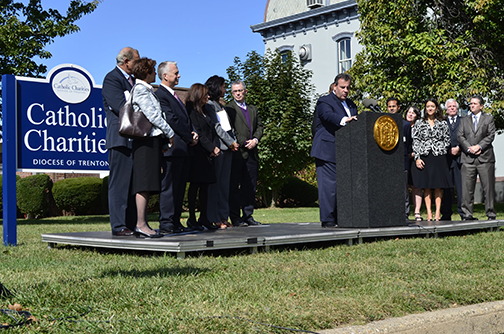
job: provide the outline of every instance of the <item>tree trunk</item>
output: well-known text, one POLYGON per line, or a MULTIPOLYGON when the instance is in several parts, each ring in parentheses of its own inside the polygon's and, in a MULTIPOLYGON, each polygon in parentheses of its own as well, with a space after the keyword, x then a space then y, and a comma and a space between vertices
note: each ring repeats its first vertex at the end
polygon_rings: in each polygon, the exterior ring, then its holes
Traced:
POLYGON ((270 208, 275 208, 278 200, 278 189, 274 189, 272 190, 271 191, 271 197, 270 208))

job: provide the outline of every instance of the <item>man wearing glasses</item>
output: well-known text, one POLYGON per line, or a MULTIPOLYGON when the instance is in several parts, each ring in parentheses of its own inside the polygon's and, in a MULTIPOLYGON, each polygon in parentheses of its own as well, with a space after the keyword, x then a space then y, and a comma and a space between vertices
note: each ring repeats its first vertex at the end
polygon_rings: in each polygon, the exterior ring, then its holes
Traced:
POLYGON ((246 104, 245 99, 247 92, 245 85, 242 81, 236 81, 232 83, 232 94, 235 99, 226 106, 238 143, 240 146, 239 150, 233 153, 233 157, 230 184, 230 197, 229 201, 230 209, 230 218, 233 226, 244 226, 261 225, 253 217, 257 184, 259 163, 257 146, 263 134, 263 126, 256 106, 246 104), (240 209, 244 213, 240 218, 240 209))

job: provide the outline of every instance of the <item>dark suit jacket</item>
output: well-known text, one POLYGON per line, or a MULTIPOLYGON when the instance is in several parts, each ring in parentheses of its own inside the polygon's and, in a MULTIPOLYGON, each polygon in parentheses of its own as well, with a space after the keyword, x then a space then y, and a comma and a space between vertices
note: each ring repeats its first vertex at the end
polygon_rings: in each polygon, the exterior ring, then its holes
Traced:
POLYGON ((126 138, 121 136, 120 136, 118 131, 119 125, 119 121, 118 117, 120 108, 126 103, 124 92, 126 91, 130 91, 132 87, 119 68, 116 67, 110 72, 106 76, 103 83, 102 90, 103 103, 106 114, 107 121, 106 144, 106 148, 109 149, 116 147, 126 147, 131 148, 133 143, 126 138))
MULTIPOLYGON (((458 135, 458 130, 460 125, 461 117, 457 116, 456 119, 455 124, 452 126, 450 123, 450 121, 447 116, 447 122, 449 127, 450 133, 451 148, 459 146, 458 135)), ((460 160, 461 155, 453 156, 449 151, 447 155, 448 156, 450 169, 456 167, 456 164, 460 164, 461 162, 461 158, 460 160)))
MULTIPOLYGON (((311 156, 321 160, 336 163, 335 150, 335 132, 341 128, 340 123, 343 117, 347 117, 348 116, 341 102, 334 93, 330 93, 330 94, 320 97, 317 102, 316 109, 317 116, 316 125, 316 132, 313 141, 311 156)), ((357 108, 353 101, 346 99, 346 102, 352 116, 357 115, 357 108)))
POLYGON ((208 115, 204 116, 199 113, 188 104, 188 111, 192 122, 199 136, 199 140, 197 145, 190 147, 192 152, 191 159, 191 175, 190 180, 193 182, 201 182, 212 183, 216 181, 215 170, 212 162, 209 156, 214 151, 215 147, 219 147, 220 141, 215 129, 215 124, 208 115))
POLYGON ((167 122, 175 132, 174 141, 174 147, 163 154, 165 157, 174 156, 188 156, 188 146, 192 141, 192 132, 194 129, 188 114, 185 108, 178 101, 164 86, 160 85, 155 93, 159 99, 162 111, 167 122))
POLYGON ((473 163, 477 158, 480 163, 488 163, 495 162, 495 158, 492 143, 495 136, 495 126, 493 116, 481 112, 477 128, 475 132, 472 117, 472 113, 465 117, 461 120, 458 132, 458 139, 462 152, 461 163, 473 163), (479 144, 482 150, 480 155, 474 155, 467 152, 468 147, 479 144))
POLYGON ((247 159, 251 153, 257 161, 258 159, 258 154, 257 145, 253 150, 249 150, 243 146, 248 139, 256 138, 260 141, 263 134, 263 125, 256 106, 247 104, 247 109, 249 113, 252 130, 249 127, 247 121, 242 111, 234 100, 225 106, 229 116, 231 124, 234 129, 237 141, 240 146, 240 152, 243 159, 247 159), (252 133, 252 137, 250 137, 250 133, 252 133))

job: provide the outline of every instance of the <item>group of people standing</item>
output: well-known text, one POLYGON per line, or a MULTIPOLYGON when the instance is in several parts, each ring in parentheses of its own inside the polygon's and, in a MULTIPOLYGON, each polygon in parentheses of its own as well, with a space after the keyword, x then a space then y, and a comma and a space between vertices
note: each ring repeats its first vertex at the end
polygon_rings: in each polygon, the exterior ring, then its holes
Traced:
MULTIPOLYGON (((410 218, 409 187, 415 202, 415 220, 419 222, 423 220, 420 211, 423 193, 428 221, 451 220, 454 185, 457 193, 458 212, 462 220, 474 220, 473 211, 475 186, 478 174, 484 192, 486 216, 491 220, 497 218, 494 206, 495 194, 495 158, 492 145, 495 135, 495 124, 492 116, 482 112, 484 101, 480 95, 474 95, 470 100, 470 115, 462 118, 458 115, 458 103, 452 99, 445 102, 447 118, 443 115, 441 107, 436 99, 428 99, 425 104, 423 117, 418 107, 413 106, 408 108, 404 116, 403 130, 404 134, 405 206, 406 219, 410 218), (436 211, 432 211, 432 201, 436 211)), ((319 197, 321 227, 338 227, 337 215, 336 180, 335 132, 357 120, 357 107, 348 97, 352 79, 349 74, 341 73, 336 76, 328 94, 319 98, 316 105, 312 130, 314 134, 311 156, 315 158, 319 197)), ((401 107, 397 98, 388 98, 386 110, 390 113, 399 113, 401 107)))
POLYGON ((185 103, 178 97, 174 89, 178 84, 180 75, 177 63, 168 61, 160 63, 156 71, 161 82, 157 91, 151 86, 156 76, 155 60, 140 57, 138 51, 127 46, 120 51, 116 59, 117 65, 104 79, 102 93, 107 119, 106 147, 109 151, 109 209, 112 234, 116 236, 127 236, 134 235, 150 238, 187 231, 257 225, 262 224, 253 218, 259 164, 257 146, 262 136, 263 126, 256 107, 245 103, 247 91, 242 80, 231 84, 234 101, 225 106, 221 103, 225 93, 225 79, 218 76, 212 76, 204 84, 194 83, 188 91, 185 103), (147 139, 133 140, 119 136, 119 111, 131 94, 134 110, 143 112, 153 126, 147 139), (149 196, 154 193, 159 193, 160 211, 159 230, 152 229, 147 222, 147 208, 149 196), (190 216, 185 227, 181 223, 181 214, 187 182, 190 182, 188 196, 190 216), (200 217, 196 219, 196 205, 199 201, 200 217))
MULTIPOLYGON (((484 101, 480 95, 473 95, 470 100, 470 108, 471 114, 465 117, 459 117, 459 104, 453 99, 449 99, 445 102, 446 118, 437 99, 429 98, 424 105, 424 114, 422 118, 418 108, 414 106, 407 108, 404 119, 405 169, 407 177, 406 190, 406 216, 409 216, 409 200, 408 184, 411 188, 412 195, 415 200, 415 219, 418 223, 423 220, 420 211, 422 200, 422 189, 427 213, 427 221, 451 220, 453 199, 456 191, 457 199, 457 210, 461 220, 477 220, 473 215, 474 193, 478 174, 485 197, 485 212, 489 220, 496 219, 496 212, 494 207, 495 193, 495 157, 492 144, 495 136, 495 124, 492 116, 482 112, 484 101), (434 200, 435 212, 432 211, 432 204, 434 200)), ((400 109, 389 106, 400 106, 397 98, 390 98, 387 102, 388 111, 400 109)))

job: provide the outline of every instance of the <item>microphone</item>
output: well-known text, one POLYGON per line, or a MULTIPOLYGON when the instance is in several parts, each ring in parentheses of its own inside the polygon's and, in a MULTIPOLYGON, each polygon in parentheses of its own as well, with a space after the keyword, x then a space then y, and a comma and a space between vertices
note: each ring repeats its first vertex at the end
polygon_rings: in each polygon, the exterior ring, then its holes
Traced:
POLYGON ((370 109, 375 112, 380 113, 382 113, 382 111, 378 105, 377 101, 373 99, 365 99, 362 101, 365 107, 370 109))

